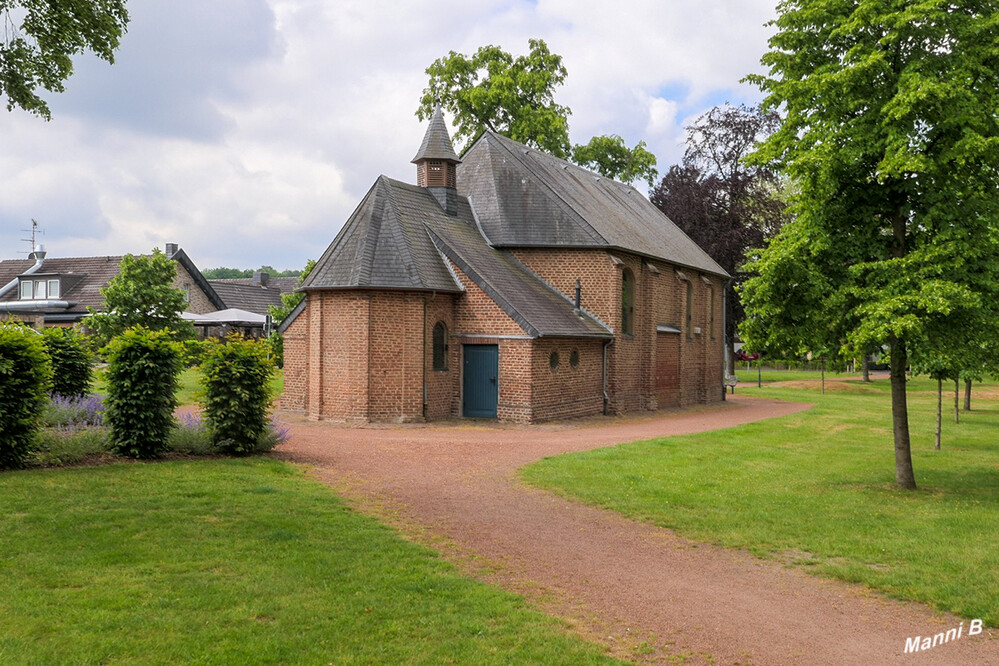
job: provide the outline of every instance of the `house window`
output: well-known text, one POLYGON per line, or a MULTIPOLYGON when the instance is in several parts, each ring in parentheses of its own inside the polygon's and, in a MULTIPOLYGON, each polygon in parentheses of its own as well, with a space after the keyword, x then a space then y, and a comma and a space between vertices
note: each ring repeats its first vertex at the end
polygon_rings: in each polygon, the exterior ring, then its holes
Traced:
POLYGON ((686 283, 686 336, 687 340, 692 340, 692 336, 693 332, 692 327, 692 312, 693 290, 693 286, 692 282, 688 280, 686 283))
POLYGON ((579 362, 579 354, 578 350, 574 349, 570 352, 570 365, 573 369, 578 368, 579 362))
POLYGON ((21 282, 20 289, 20 298, 23 300, 31 300, 33 296, 33 284, 30 280, 25 280, 21 282))
POLYGON ((447 357, 448 347, 447 336, 447 326, 442 322, 437 322, 434 327, 432 344, 433 348, 433 370, 444 371, 448 370, 447 357))
POLYGON ((621 325, 622 333, 626 335, 634 335, 634 276, 630 269, 625 268, 622 273, 622 290, 621 307, 622 305, 621 325))
POLYGON ((553 350, 550 354, 549 361, 550 367, 552 371, 556 371, 559 367, 560 361, 558 352, 553 350))
POLYGON ((60 284, 59 280, 55 279, 49 279, 48 282, 48 292, 49 298, 60 298, 60 284))
POLYGON ((34 300, 43 300, 47 298, 46 281, 42 280, 34 282, 34 300))
POLYGON ((190 303, 190 293, 191 287, 189 283, 185 283, 183 286, 184 295, 184 299, 185 303, 190 303))

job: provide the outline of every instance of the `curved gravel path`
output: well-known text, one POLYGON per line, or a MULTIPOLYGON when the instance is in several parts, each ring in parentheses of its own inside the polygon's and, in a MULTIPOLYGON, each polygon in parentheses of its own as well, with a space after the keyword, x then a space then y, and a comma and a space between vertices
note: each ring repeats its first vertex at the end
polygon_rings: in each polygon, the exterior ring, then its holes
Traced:
POLYGON ((990 630, 915 654, 903 654, 906 637, 931 635, 958 626, 962 619, 936 612, 923 605, 885 599, 861 587, 815 577, 773 561, 760 560, 744 552, 689 541, 668 530, 640 523, 520 484, 515 470, 544 457, 643 439, 722 428, 801 411, 810 405, 733 396, 722 405, 637 418, 599 418, 572 425, 510 426, 462 422, 437 425, 350 428, 283 415, 293 437, 276 451, 281 458, 310 465, 317 477, 334 487, 363 511, 374 514, 413 538, 438 550, 471 575, 524 595, 548 613, 566 619, 580 635, 607 645, 615 657, 644 662, 743 664, 879 664, 902 663, 999 664, 999 632, 990 630))

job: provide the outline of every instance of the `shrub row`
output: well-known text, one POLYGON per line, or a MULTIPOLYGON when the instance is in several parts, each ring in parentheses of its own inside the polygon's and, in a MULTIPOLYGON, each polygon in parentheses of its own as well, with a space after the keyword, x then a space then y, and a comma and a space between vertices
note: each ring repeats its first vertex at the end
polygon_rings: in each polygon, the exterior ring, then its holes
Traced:
POLYGON ((48 329, 42 335, 22 325, 0 325, 0 468, 21 466, 37 435, 41 420, 48 426, 71 430, 103 423, 108 426, 112 450, 122 455, 151 459, 166 450, 175 423, 176 393, 179 372, 184 363, 201 362, 206 424, 212 450, 239 455, 269 449, 280 438, 268 424, 268 412, 271 398, 269 380, 274 368, 267 345, 233 336, 222 341, 176 343, 167 332, 153 332, 138 326, 124 332, 102 350, 108 361, 107 375, 108 394, 105 406, 85 397, 92 377, 92 360, 80 335, 68 329, 48 329))

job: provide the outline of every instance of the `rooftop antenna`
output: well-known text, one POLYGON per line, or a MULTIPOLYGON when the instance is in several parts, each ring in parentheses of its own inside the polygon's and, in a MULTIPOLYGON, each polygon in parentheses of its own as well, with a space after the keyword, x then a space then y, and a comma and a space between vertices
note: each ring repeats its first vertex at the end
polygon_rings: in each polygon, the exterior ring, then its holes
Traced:
POLYGON ((22 241, 30 243, 30 250, 27 252, 22 251, 19 253, 31 255, 37 248, 36 240, 38 235, 44 235, 44 230, 39 228, 39 223, 33 218, 31 219, 32 225, 31 230, 25 229, 21 229, 22 232, 31 234, 31 238, 21 238, 22 241))

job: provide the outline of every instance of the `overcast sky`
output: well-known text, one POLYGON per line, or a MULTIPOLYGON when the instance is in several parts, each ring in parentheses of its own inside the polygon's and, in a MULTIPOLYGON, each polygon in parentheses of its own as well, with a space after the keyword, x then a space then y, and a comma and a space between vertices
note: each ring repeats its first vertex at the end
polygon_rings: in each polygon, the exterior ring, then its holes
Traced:
POLYGON ((432 2, 362 0, 133 0, 128 6, 132 19, 113 66, 91 57, 80 57, 63 94, 46 94, 54 117, 50 123, 20 110, 0 114, 0 258, 25 258, 29 245, 21 241, 33 218, 39 221, 49 256, 84 256, 146 252, 176 241, 202 269, 216 266, 296 268, 321 254, 379 174, 415 183, 415 167, 410 163, 426 128, 415 116, 429 63, 453 50, 470 55, 481 45, 494 44, 516 55, 527 53, 529 38, 541 38, 563 59, 569 75, 555 100, 571 108, 570 139, 582 144, 595 134, 620 134, 630 146, 643 139, 658 158, 661 173, 681 158, 684 126, 716 103, 757 103, 759 91, 739 81, 760 66, 777 0, 621 0, 611 3, 593 0, 439 0, 432 2))

